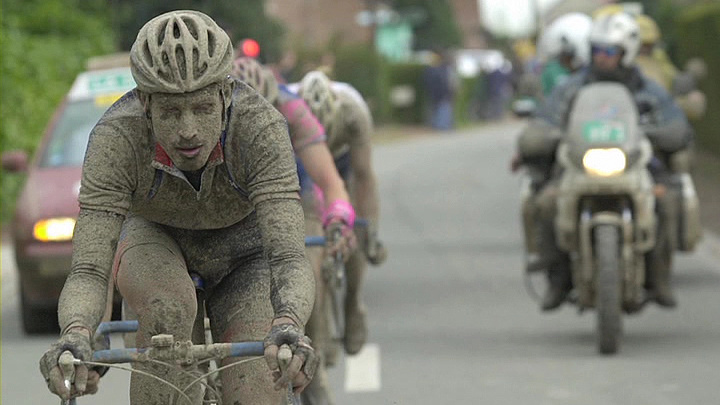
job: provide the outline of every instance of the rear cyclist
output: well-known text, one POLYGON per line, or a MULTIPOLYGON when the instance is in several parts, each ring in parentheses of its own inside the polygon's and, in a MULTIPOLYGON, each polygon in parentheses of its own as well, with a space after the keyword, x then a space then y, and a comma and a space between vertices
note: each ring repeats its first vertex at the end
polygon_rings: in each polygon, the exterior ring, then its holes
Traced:
MULTIPOLYGON (((188 272, 198 273, 205 281, 207 312, 211 322, 213 339, 218 342, 265 339, 267 365, 251 362, 221 373, 224 403, 279 404, 286 396, 280 388, 290 383, 299 393, 311 380, 318 361, 303 330, 314 302, 314 280, 303 246, 303 215, 298 195, 299 185, 284 117, 248 86, 230 78, 234 50, 226 33, 206 14, 188 10, 168 12, 149 21, 141 29, 130 52, 132 73, 137 85, 110 108, 92 131, 84 163, 79 202, 81 209, 75 231, 72 268, 59 301, 60 338, 43 356, 39 365, 51 391, 65 398, 95 390, 86 384, 88 372, 84 366, 76 366, 76 379, 70 393, 63 385, 63 376, 57 364, 60 353, 69 349, 77 359, 89 360, 92 352, 90 338, 104 312, 108 278, 112 276, 121 294, 138 317, 137 346, 147 346, 153 334, 173 334, 177 340, 189 340, 197 309, 194 284, 188 272), (295 354, 288 370, 281 374, 277 364, 277 348, 287 342, 295 354)), ((131 375, 130 404, 167 404, 175 394, 148 377, 135 373, 131 375)), ((187 379, 158 366, 141 364, 135 367, 183 386, 187 379)), ((199 389, 189 394, 199 401, 199 389)))
MULTIPOLYGON (((340 226, 342 238, 339 242, 330 247, 330 252, 340 249, 345 257, 356 244, 353 229, 355 214, 343 181, 338 172, 326 142, 325 131, 304 100, 283 85, 278 83, 272 72, 254 59, 242 56, 234 61, 233 76, 248 84, 259 92, 279 110, 287 118, 292 145, 298 160, 298 171, 305 217, 305 230, 307 236, 314 236, 334 228, 329 225, 340 226), (320 201, 315 196, 319 194, 326 196, 320 201)), ((329 340, 325 316, 324 281, 322 273, 323 249, 307 248, 306 253, 315 273, 316 289, 315 305, 307 327, 307 333, 312 339, 315 348, 321 353, 328 348, 329 340)), ((322 356, 313 381, 303 393, 303 403, 307 405, 329 404, 333 403, 322 356)))
POLYGON ((367 340, 366 310, 362 302, 361 287, 368 260, 375 265, 381 264, 386 258, 386 250, 378 238, 379 200, 376 179, 371 160, 371 137, 373 129, 372 117, 368 107, 359 92, 347 83, 333 82, 321 71, 311 71, 305 75, 299 84, 291 86, 308 104, 325 129, 328 146, 335 160, 336 167, 348 186, 352 203, 359 217, 369 220, 367 227, 359 227, 355 230, 360 248, 349 255, 346 265, 348 279, 345 312, 344 349, 349 354, 357 354, 367 340))

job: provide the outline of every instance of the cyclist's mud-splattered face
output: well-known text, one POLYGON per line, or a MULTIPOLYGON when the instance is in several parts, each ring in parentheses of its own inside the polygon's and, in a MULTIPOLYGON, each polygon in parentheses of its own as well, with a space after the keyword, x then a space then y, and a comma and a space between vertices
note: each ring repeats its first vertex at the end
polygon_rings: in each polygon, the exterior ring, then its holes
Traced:
POLYGON ((176 94, 156 93, 151 95, 149 110, 152 120, 153 131, 157 142, 162 146, 177 168, 184 171, 194 171, 203 168, 220 137, 222 126, 222 111, 223 105, 218 85, 212 85, 190 93, 176 94))

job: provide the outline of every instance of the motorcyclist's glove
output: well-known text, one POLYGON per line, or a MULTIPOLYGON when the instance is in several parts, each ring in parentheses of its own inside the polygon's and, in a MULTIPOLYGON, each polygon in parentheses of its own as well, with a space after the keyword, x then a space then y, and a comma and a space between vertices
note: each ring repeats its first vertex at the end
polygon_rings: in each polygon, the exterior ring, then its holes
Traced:
POLYGON ((273 325, 264 342, 266 362, 272 372, 276 390, 281 389, 291 383, 295 394, 299 394, 305 389, 312 379, 319 363, 319 359, 311 345, 311 339, 304 335, 300 329, 295 323, 289 321, 273 325), (279 363, 278 354, 283 345, 289 346, 292 356, 286 368, 282 370, 279 363))
POLYGON ((65 377, 58 364, 61 354, 66 351, 70 351, 75 359, 90 360, 93 352, 90 339, 90 333, 88 329, 83 327, 72 327, 67 330, 44 354, 40 360, 40 370, 47 384, 50 391, 64 399, 68 399, 87 394, 97 393, 100 374, 97 370, 90 370, 84 365, 76 365, 72 385, 69 391, 64 384, 65 377))

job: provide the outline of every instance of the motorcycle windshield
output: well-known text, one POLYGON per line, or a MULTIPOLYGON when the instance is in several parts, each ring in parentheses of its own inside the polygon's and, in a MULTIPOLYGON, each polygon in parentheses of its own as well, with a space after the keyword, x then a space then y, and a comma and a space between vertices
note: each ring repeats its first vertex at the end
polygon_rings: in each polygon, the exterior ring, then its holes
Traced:
POLYGON ((566 141, 569 147, 569 151, 574 161, 579 162, 588 149, 601 148, 620 148, 627 154, 637 149, 641 139, 641 134, 638 124, 638 114, 635 102, 628 89, 619 83, 605 82, 600 82, 586 85, 578 92, 569 116, 566 141))

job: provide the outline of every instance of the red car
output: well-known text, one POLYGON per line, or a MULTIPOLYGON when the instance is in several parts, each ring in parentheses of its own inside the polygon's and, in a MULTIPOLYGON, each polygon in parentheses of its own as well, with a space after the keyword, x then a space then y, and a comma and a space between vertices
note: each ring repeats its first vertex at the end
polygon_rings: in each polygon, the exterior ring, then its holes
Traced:
POLYGON ((75 223, 79 210, 77 198, 80 185, 81 169, 90 131, 108 107, 124 93, 136 86, 128 67, 83 72, 77 77, 70 91, 58 108, 46 129, 33 159, 29 161, 27 154, 21 151, 9 151, 2 154, 2 166, 6 171, 27 172, 27 180, 18 198, 14 217, 11 226, 12 237, 14 241, 20 291, 23 327, 26 333, 34 333, 51 331, 57 328, 56 310, 59 296, 71 266, 72 245, 71 241, 75 223))

